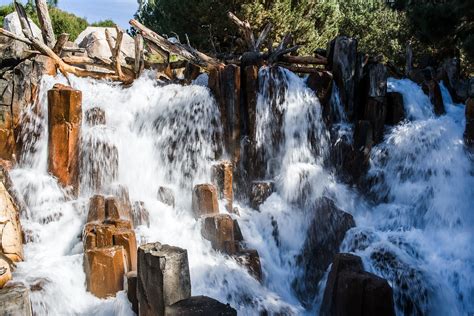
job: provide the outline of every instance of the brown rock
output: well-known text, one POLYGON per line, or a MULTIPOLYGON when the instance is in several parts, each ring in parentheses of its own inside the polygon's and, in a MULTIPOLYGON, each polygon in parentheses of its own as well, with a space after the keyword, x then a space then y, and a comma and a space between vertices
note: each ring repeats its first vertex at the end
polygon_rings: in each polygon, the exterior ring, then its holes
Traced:
POLYGON ((220 200, 221 199, 226 199, 226 208, 229 213, 233 213, 233 167, 231 161, 221 161, 213 166, 212 173, 213 183, 216 185, 220 200))
POLYGON ((165 316, 206 316, 210 315, 229 316, 237 316, 236 310, 232 308, 229 304, 223 304, 216 300, 206 296, 195 296, 180 301, 170 306, 165 308, 165 316))
POLYGON ((132 310, 138 315, 139 311, 138 308, 137 287, 137 272, 135 271, 131 271, 126 274, 127 282, 127 297, 132 304, 132 310))
POLYGON ((425 94, 429 96, 430 100, 433 105, 434 109, 434 113, 439 116, 445 114, 445 109, 440 87, 438 82, 434 80, 428 80, 423 82, 422 87, 423 90, 425 94))
POLYGON ((12 279, 12 270, 11 261, 7 257, 0 253, 0 289, 4 287, 6 283, 12 279))
POLYGON ((87 123, 91 126, 100 125, 104 125, 106 124, 106 120, 105 111, 102 109, 98 107, 93 107, 95 108, 88 109, 85 113, 85 119, 87 123))
POLYGON ((123 279, 127 269, 126 256, 123 247, 119 246, 111 246, 113 247, 91 249, 86 251, 84 263, 86 275, 86 282, 87 290, 99 298, 105 298, 113 296, 119 291, 123 289, 123 279))
POLYGON ((234 226, 233 224, 234 236, 235 241, 242 242, 244 241, 244 239, 239 225, 237 220, 233 220, 234 226))
POLYGON ((270 181, 255 181, 251 183, 250 202, 251 207, 257 210, 258 210, 260 205, 264 203, 269 196, 274 192, 274 182, 270 181))
POLYGON ((230 216, 226 214, 217 214, 204 217, 202 226, 201 233, 203 237, 211 242, 213 249, 231 254, 235 253, 237 250, 234 235, 234 222, 230 216))
POLYGON ((323 116, 327 122, 331 114, 331 108, 329 105, 329 101, 331 97, 332 90, 332 86, 333 78, 331 73, 327 71, 320 71, 322 72, 313 73, 308 76, 307 83, 308 87, 312 89, 316 94, 321 104, 323 111, 323 116))
POLYGON ((242 95, 244 99, 246 112, 248 133, 251 141, 255 141, 256 127, 256 110, 258 94, 259 86, 258 74, 259 72, 259 66, 254 65, 244 67, 245 71, 244 70, 245 83, 242 83, 242 95))
POLYGON ((203 215, 211 214, 215 214, 219 213, 217 194, 216 188, 211 184, 199 184, 194 187, 193 191, 192 200, 192 206, 195 217, 199 217, 203 215))
POLYGON ((0 249, 9 259, 16 261, 23 259, 22 233, 18 210, 15 205, 13 200, 2 182, 0 182, 0 205, 3 207, 0 207, 0 249))
POLYGON ((404 103, 402 94, 398 92, 388 92, 386 96, 387 107, 386 124, 395 125, 401 122, 405 117, 404 103))
POLYGON ((373 63, 368 65, 367 64, 368 80, 368 96, 371 98, 381 98, 385 97, 387 90, 387 70, 385 66, 381 63, 373 63))
POLYGON ((372 316, 385 315, 390 316, 395 314, 392 289, 389 285, 387 281, 373 274, 363 271, 362 261, 359 257, 349 254, 338 254, 334 257, 334 261, 327 281, 320 313, 321 316, 331 315, 372 316))
POLYGON ((132 215, 133 227, 137 227, 141 225, 145 225, 150 228, 150 222, 149 213, 144 204, 144 202, 140 201, 135 201, 132 208, 132 215))
POLYGON ((89 205, 89 209, 88 213, 87 222, 100 222, 104 221, 106 217, 105 214, 105 200, 104 196, 100 195, 94 195, 94 196, 90 198, 89 205))
POLYGON ((20 283, 9 286, 7 286, 0 290, 0 311, 2 315, 9 316, 32 316, 32 311, 30 299, 30 293, 28 288, 24 285, 20 283))
POLYGON ((119 198, 115 197, 107 197, 105 201, 105 206, 106 218, 109 220, 131 220, 131 211, 119 198))
POLYGON ((94 231, 96 236, 96 247, 100 248, 113 246, 113 236, 116 229, 116 227, 110 224, 100 224, 96 226, 94 231))
POLYGON ((386 119, 387 111, 386 104, 383 99, 369 98, 366 104, 364 115, 364 119, 370 122, 372 126, 372 134, 374 142, 377 143, 381 142, 383 140, 384 132, 384 126, 386 119))
POLYGON ((161 186, 160 186, 158 190, 158 192, 157 196, 159 201, 170 206, 175 207, 175 199, 174 194, 172 189, 167 187, 161 186))
POLYGON ((122 230, 116 230, 113 234, 113 244, 117 246, 123 246, 123 247, 127 254, 128 268, 129 271, 136 271, 137 267, 137 245, 135 233, 133 230, 126 230, 120 229, 122 230))
POLYGON ((79 172, 80 132, 82 117, 82 92, 63 85, 57 84, 52 89, 48 91, 48 122, 49 126, 48 145, 48 171, 58 178, 59 183, 66 187, 72 186, 74 194, 78 194, 79 184, 79 172))
POLYGON ((263 276, 260 259, 259 255, 257 250, 247 249, 238 252, 234 257, 238 263, 245 267, 252 276, 259 281, 262 282, 263 276))
POLYGON ((465 129, 464 136, 465 143, 469 146, 473 146, 474 144, 474 98, 469 98, 466 103, 465 112, 466 121, 466 125, 465 129))
POLYGON ((173 304, 191 296, 191 287, 187 250, 158 243, 151 243, 139 247, 138 254, 137 287, 138 291, 137 293, 140 316, 147 316, 164 315, 165 307, 173 304))

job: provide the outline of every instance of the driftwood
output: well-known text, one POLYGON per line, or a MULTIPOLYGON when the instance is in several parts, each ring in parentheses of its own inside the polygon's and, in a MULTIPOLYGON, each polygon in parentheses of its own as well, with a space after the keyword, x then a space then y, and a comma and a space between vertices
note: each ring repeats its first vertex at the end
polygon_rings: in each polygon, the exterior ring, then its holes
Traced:
POLYGON ((15 40, 25 43, 25 44, 32 45, 31 41, 26 38, 18 36, 17 35, 6 30, 2 28, 0 28, 0 34, 15 40))
POLYGON ((44 42, 52 49, 55 45, 56 41, 55 36, 52 25, 48 10, 48 8, 46 0, 35 0, 37 13, 41 29, 44 42))
POLYGON ((66 42, 67 42, 69 38, 69 34, 65 33, 63 33, 59 35, 57 40, 53 48, 53 50, 56 54, 60 55, 66 42))
POLYGON ((143 72, 144 66, 144 55, 143 38, 141 34, 137 34, 134 39, 135 45, 135 54, 134 67, 135 77, 138 78, 141 74, 143 72))
POLYGON ((231 21, 235 23, 238 26, 244 37, 244 39, 250 51, 255 52, 256 52, 258 48, 257 48, 255 40, 254 35, 249 22, 240 20, 236 15, 231 12, 228 12, 227 14, 231 21))
POLYGON ((272 28, 273 27, 271 23, 268 23, 262 31, 259 36, 255 44, 256 50, 259 50, 261 45, 263 44, 268 35, 272 28))
POLYGON ((276 65, 283 67, 293 72, 298 73, 318 73, 322 71, 322 69, 314 67, 304 66, 300 66, 287 64, 281 63, 276 63, 276 65))
POLYGON ((320 56, 319 55, 315 57, 311 56, 295 56, 287 55, 285 56, 280 56, 279 60, 286 63, 297 64, 308 65, 306 64, 323 65, 327 65, 328 61, 327 62, 327 58, 320 56))
POLYGON ((222 67, 225 65, 223 63, 205 54, 200 52, 189 46, 179 43, 173 43, 161 36, 152 31, 137 21, 133 19, 129 21, 131 25, 136 28, 149 43, 152 43, 157 46, 161 49, 169 53, 177 55, 195 65, 208 70, 218 67, 222 67))

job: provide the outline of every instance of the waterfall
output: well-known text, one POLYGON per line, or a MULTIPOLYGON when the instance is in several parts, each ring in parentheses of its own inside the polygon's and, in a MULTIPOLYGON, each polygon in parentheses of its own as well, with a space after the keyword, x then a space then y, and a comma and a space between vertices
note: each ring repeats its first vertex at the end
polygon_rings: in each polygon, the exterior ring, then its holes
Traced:
MULTIPOLYGON (((459 315, 474 311, 474 245, 472 203, 474 196, 474 164, 463 146, 464 106, 452 103, 444 86, 442 90, 447 114, 438 118, 434 115, 429 99, 416 84, 408 80, 389 79, 389 89, 403 94, 407 120, 387 130, 384 141, 373 148, 368 176, 373 184, 367 195, 339 181, 327 164, 331 149, 329 132, 323 123, 321 106, 314 92, 307 87, 303 79, 283 68, 262 68, 259 73, 260 85, 257 101, 256 143, 257 157, 263 161, 265 180, 274 181, 276 190, 256 211, 243 202, 235 201, 240 213, 238 219, 247 247, 258 250, 261 260, 264 280, 261 284, 232 258, 212 250, 210 243, 202 238, 200 223, 191 215, 191 189, 193 185, 210 181, 210 168, 219 156, 223 146, 219 110, 202 77, 197 84, 186 86, 159 83, 147 72, 128 89, 107 82, 71 77, 72 86, 83 93, 83 118, 88 110, 98 108, 105 112, 105 124, 90 126, 84 119, 82 129, 82 167, 80 195, 73 199, 47 171, 47 92, 57 82, 65 82, 65 78, 45 76, 42 80, 38 101, 21 114, 25 130, 23 146, 25 154, 11 174, 15 186, 24 197, 31 212, 20 215, 27 242, 25 246, 25 262, 19 263, 14 278, 29 285, 32 290, 31 297, 35 314, 133 315, 125 293, 120 291, 115 298, 101 300, 86 292, 81 232, 86 220, 88 199, 92 193, 108 193, 119 185, 127 186, 132 202, 143 201, 150 214, 150 227, 140 226, 136 229, 138 243, 157 241, 188 249, 193 295, 207 295, 232 305, 241 315, 254 315, 261 311, 291 315, 313 314, 318 311, 325 278, 318 283, 320 291, 311 309, 305 309, 295 294, 292 284, 300 269, 297 260, 307 236, 307 229, 312 217, 311 205, 318 197, 329 196, 342 209, 354 216, 357 226, 346 233, 341 251, 352 252, 362 257, 365 269, 387 279, 394 290, 397 314, 459 315), (157 201, 159 186, 167 186, 175 192, 176 208, 157 201), (98 169, 100 184, 93 181, 98 169)), ((339 110, 340 132, 350 138, 352 126, 346 124, 339 110)), ((333 100, 337 110, 341 108, 339 100, 333 100)))

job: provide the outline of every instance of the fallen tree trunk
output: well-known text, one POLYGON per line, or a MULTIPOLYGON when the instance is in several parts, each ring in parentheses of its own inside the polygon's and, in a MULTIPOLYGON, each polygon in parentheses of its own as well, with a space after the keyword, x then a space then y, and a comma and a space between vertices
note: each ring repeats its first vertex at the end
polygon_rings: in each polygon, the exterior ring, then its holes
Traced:
POLYGON ((65 33, 61 33, 63 34, 60 34, 53 48, 53 50, 56 54, 60 55, 66 42, 67 42, 69 38, 69 34, 65 33))
POLYGON ((46 43, 48 47, 53 48, 55 45, 56 41, 51 21, 48 10, 48 6, 46 0, 35 0, 36 4, 36 8, 39 22, 41 29, 44 42, 46 43))
POLYGON ((147 41, 154 44, 166 52, 174 54, 179 56, 187 60, 191 63, 204 69, 209 70, 218 67, 224 67, 224 64, 217 60, 186 45, 179 43, 172 43, 166 39, 152 31, 137 21, 133 19, 129 23, 138 30, 147 41))
POLYGON ((231 21, 237 25, 242 33, 249 49, 249 51, 256 52, 258 49, 256 45, 255 39, 249 22, 247 21, 242 21, 235 15, 231 12, 228 12, 227 14, 231 21))
POLYGON ((314 67, 302 66, 291 65, 282 63, 277 63, 276 65, 283 67, 295 73, 318 73, 323 71, 323 69, 318 68, 314 67))
POLYGON ((328 63, 327 58, 320 56, 315 57, 311 56, 295 56, 288 55, 284 56, 280 56, 279 61, 287 63, 297 64, 301 64, 305 65, 309 64, 320 65, 325 65, 328 63))

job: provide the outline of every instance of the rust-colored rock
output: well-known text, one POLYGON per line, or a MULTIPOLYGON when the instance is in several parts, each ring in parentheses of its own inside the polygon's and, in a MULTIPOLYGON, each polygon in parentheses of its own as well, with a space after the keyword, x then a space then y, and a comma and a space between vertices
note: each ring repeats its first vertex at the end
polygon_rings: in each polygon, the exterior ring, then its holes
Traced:
POLYGON ((199 184, 194 187, 193 191, 192 200, 192 206, 195 217, 199 217, 203 215, 214 214, 219 213, 219 211, 216 187, 211 184, 199 184))
POLYGON ((74 193, 77 194, 79 187, 79 172, 80 134, 82 115, 82 92, 63 85, 57 84, 52 89, 48 91, 48 129, 49 133, 48 138, 48 171, 58 178, 59 183, 65 187, 72 187, 74 193))
POLYGON ((131 209, 128 208, 119 198, 115 197, 107 197, 105 201, 105 211, 106 219, 111 220, 131 220, 132 216, 131 215, 131 209))
POLYGON ((123 290, 123 280, 127 267, 125 252, 122 246, 111 246, 113 247, 91 249, 85 252, 85 257, 84 264, 86 275, 86 282, 87 290, 99 298, 105 298, 113 296, 119 291, 123 290))
POLYGON ((12 198, 1 181, 0 183, 0 251, 7 257, 14 261, 21 261, 23 258, 22 233, 18 210, 12 198))
POLYGON ((474 98, 469 98, 466 103, 465 112, 466 121, 466 125, 464 135, 465 143, 470 146, 474 146, 474 98))
POLYGON ((116 230, 113 234, 113 244, 119 246, 123 246, 123 247, 127 254, 128 268, 129 272, 137 269, 137 245, 135 233, 133 230, 126 230, 122 229, 120 230, 116 230))
POLYGON ((203 237, 211 242, 213 249, 227 253, 232 254, 238 250, 234 236, 234 222, 230 215, 224 214, 217 214, 204 217, 203 220, 201 232, 203 237))
POLYGON ((262 272, 260 258, 257 250, 249 249, 243 250, 238 252, 234 257, 238 263, 245 267, 252 276, 256 279, 261 282, 263 279, 263 274, 262 272))
POLYGON ((88 213, 87 222, 100 222, 104 221, 106 217, 105 214, 105 200, 104 196, 100 195, 94 195, 94 196, 90 198, 89 205, 89 209, 88 213))
POLYGON ((12 279, 12 266, 11 266, 9 258, 0 253, 0 289, 4 287, 6 283, 12 279))
POLYGON ((212 175, 213 181, 217 188, 220 199, 225 199, 226 203, 226 209, 229 213, 233 213, 233 164, 229 161, 221 161, 213 166, 212 175))

